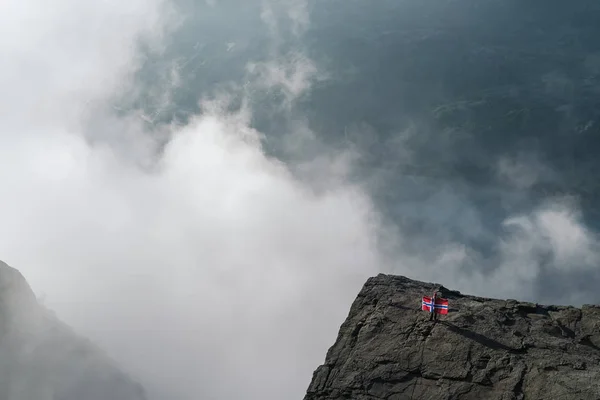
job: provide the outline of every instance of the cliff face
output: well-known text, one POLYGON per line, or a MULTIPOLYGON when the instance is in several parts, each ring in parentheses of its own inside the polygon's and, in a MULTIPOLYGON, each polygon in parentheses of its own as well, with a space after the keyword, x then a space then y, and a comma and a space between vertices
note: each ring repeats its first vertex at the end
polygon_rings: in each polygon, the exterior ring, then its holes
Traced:
POLYGON ((325 364, 316 369, 304 400, 447 399, 499 400, 520 399, 600 399, 600 307, 585 306, 581 308, 539 305, 511 300, 498 300, 464 295, 433 284, 415 281, 399 276, 380 275, 368 280, 354 302, 335 343, 327 353, 325 364), (450 313, 430 322, 428 313, 420 310, 422 295, 430 295, 437 288, 450 302, 450 313))
POLYGON ((50 312, 39 304, 33 292, 20 272, 0 261, 0 400, 144 400, 145 396, 142 388, 122 372, 99 350, 86 340, 78 336, 62 323, 50 312))

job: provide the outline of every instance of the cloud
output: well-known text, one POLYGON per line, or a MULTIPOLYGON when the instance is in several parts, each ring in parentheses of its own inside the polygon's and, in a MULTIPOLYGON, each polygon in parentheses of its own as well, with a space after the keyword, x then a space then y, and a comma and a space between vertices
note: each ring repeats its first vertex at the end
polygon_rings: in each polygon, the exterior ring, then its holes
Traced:
POLYGON ((134 40, 145 39, 154 43, 165 32, 159 24, 168 21, 169 12, 168 4, 158 0, 147 2, 134 0, 118 7, 111 1, 86 6, 69 0, 59 0, 50 6, 46 3, 32 0, 27 2, 7 1, 2 4, 0 36, 0 47, 5 58, 12 60, 2 66, 2 86, 6 88, 2 106, 17 110, 17 114, 8 114, 16 119, 29 118, 35 113, 38 124, 49 124, 53 119, 61 122, 70 117, 78 118, 87 101, 100 99, 113 93, 125 82, 124 77, 134 72, 139 64, 134 40))
MULTIPOLYGON (((492 251, 482 250, 457 236, 423 236, 409 227, 397 226, 389 227, 385 254, 393 258, 386 261, 392 266, 392 272, 423 280, 440 283, 447 287, 460 290, 466 293, 495 298, 509 298, 551 304, 572 304, 579 305, 596 301, 595 286, 597 275, 597 266, 600 259, 600 240, 596 232, 589 228, 583 219, 577 203, 570 198, 559 197, 546 199, 527 211, 511 214, 502 220, 497 234, 493 235, 490 246, 492 251)), ((473 228, 482 229, 482 220, 474 219, 473 228)), ((484 231, 480 234, 489 235, 489 231, 484 231)))
POLYGON ((262 0, 261 5, 261 18, 269 32, 269 46, 268 59, 250 62, 245 66, 251 80, 253 89, 272 90, 280 90, 285 99, 281 105, 283 109, 289 111, 293 105, 302 95, 306 94, 315 81, 322 81, 328 79, 328 74, 312 59, 307 56, 301 40, 310 23, 307 0, 298 1, 286 0, 282 1, 262 0), (290 50, 290 42, 294 43, 290 50))
MULTIPOLYGON (((282 399, 301 395, 323 357, 361 284, 381 266, 376 244, 379 217, 364 189, 343 179, 348 161, 344 155, 321 155, 318 159, 319 179, 329 182, 318 190, 309 182, 295 177, 285 163, 267 156, 261 146, 261 134, 249 127, 251 109, 229 110, 230 93, 203 101, 203 114, 191 119, 186 126, 151 126, 136 113, 116 112, 112 101, 133 90, 133 75, 143 60, 135 46, 141 42, 160 51, 165 33, 178 18, 162 18, 167 2, 101 2, 90 8, 65 0, 49 8, 43 3, 3 2, 1 55, 6 61, 0 69, 4 89, 0 96, 5 116, 0 121, 0 156, 10 167, 1 170, 0 179, 4 192, 1 211, 0 257, 23 272, 39 295, 63 319, 102 346, 145 384, 155 398, 187 399, 210 398, 282 399), (27 35, 16 35, 16 28, 27 24, 27 35)), ((305 71, 315 71, 309 62, 289 66, 293 72, 267 83, 280 84, 295 97, 307 88, 305 71)), ((310 160, 304 160, 303 169, 314 170, 310 160)))
POLYGON ((253 78, 253 86, 257 88, 269 90, 276 89, 280 90, 284 96, 285 100, 281 105, 284 109, 290 109, 294 102, 309 90, 312 85, 314 80, 321 80, 325 79, 325 74, 320 74, 314 62, 301 53, 291 53, 284 56, 275 58, 264 62, 250 62, 247 66, 247 71, 253 78))
MULTIPOLYGON (((0 170, 3 193, 0 211, 0 257, 23 272, 37 292, 60 317, 97 342, 141 380, 157 399, 284 399, 301 397, 365 279, 379 272, 394 272, 482 295, 580 302, 584 295, 539 292, 539 286, 570 273, 572 285, 594 270, 599 254, 597 234, 585 224, 576 202, 558 197, 509 209, 493 219, 475 206, 468 188, 455 183, 407 175, 425 158, 427 139, 411 131, 389 142, 399 163, 408 173, 397 177, 398 209, 406 219, 397 223, 385 220, 372 197, 393 186, 385 180, 371 193, 357 176, 361 151, 351 148, 323 150, 321 136, 295 115, 284 140, 287 161, 271 157, 263 149, 264 134, 252 129, 253 104, 247 100, 248 86, 231 84, 216 95, 198 93, 203 111, 184 126, 149 124, 139 110, 113 110, 115 100, 146 93, 133 78, 145 59, 138 44, 160 53, 170 32, 181 20, 168 1, 133 1, 123 5, 111 0, 84 7, 72 0, 62 0, 51 7, 42 2, 3 2, 0 15, 1 85, 0 156, 7 167, 0 170), (493 251, 485 252, 472 244, 483 239, 493 251)), ((283 90, 285 114, 324 72, 301 51, 283 51, 276 41, 273 53, 248 65, 250 88, 283 90)), ((548 175, 545 166, 524 156, 500 158, 496 178, 510 185, 498 196, 512 201, 511 190, 527 191, 548 175)), ((176 70, 168 70, 152 103, 163 106, 173 98, 171 89, 187 85, 176 70)), ((309 25, 304 2, 282 13, 296 22, 290 26, 297 39, 309 25)), ((267 6, 263 15, 273 32, 281 32, 280 13, 267 6)), ((376 147, 368 139, 363 146, 376 147)))
POLYGON ((218 116, 205 115, 179 132, 166 148, 155 173, 148 174, 102 150, 88 148, 81 138, 52 136, 40 141, 39 151, 33 154, 31 142, 12 150, 22 158, 14 164, 21 171, 19 181, 5 200, 14 213, 19 201, 23 214, 14 215, 7 225, 21 228, 4 232, 6 257, 22 268, 35 288, 42 288, 50 304, 63 316, 124 360, 138 375, 186 400, 200 394, 217 398, 282 398, 302 391, 316 362, 321 358, 356 291, 379 263, 374 240, 376 216, 367 197, 357 188, 347 184, 329 188, 325 193, 316 194, 295 180, 283 165, 266 158, 258 146, 245 139, 242 133, 249 128, 218 116), (226 375, 231 381, 226 392, 209 382, 219 382, 226 375), (167 372, 176 371, 178 377, 170 377, 167 372), (204 379, 194 378, 203 370, 204 379), (274 379, 279 386, 268 383, 274 379))
MULTIPOLYGON (((262 0, 261 19, 267 26, 271 34, 271 38, 275 39, 286 30, 281 28, 282 23, 289 24, 290 30, 293 35, 297 37, 302 36, 308 28, 310 24, 310 17, 308 7, 308 2, 305 0, 285 0, 281 1, 267 0, 262 0)), ((281 44, 280 40, 275 42, 281 44)))
POLYGON ((542 162, 536 154, 526 153, 521 153, 513 157, 503 156, 498 161, 496 171, 500 182, 506 183, 518 189, 529 189, 538 183, 549 182, 556 178, 556 174, 547 164, 542 162))

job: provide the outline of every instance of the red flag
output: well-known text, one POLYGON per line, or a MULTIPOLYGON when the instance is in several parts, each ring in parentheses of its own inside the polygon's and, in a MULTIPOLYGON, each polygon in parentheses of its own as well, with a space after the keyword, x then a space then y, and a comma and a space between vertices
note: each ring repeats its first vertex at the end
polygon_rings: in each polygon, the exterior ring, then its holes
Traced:
MULTIPOLYGON (((434 312, 438 314, 442 314, 444 315, 448 314, 449 303, 447 299, 441 298, 435 298, 434 312)), ((429 296, 423 296, 422 301, 422 310, 429 312, 431 312, 432 302, 432 298, 429 296)))

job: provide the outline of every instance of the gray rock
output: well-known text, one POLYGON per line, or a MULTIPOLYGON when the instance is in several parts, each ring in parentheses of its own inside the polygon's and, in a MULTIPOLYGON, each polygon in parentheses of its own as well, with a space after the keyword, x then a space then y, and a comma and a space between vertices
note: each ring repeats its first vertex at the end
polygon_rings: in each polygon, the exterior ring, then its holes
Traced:
POLYGON ((465 295, 436 284, 420 282, 403 277, 381 274, 368 280, 352 305, 348 317, 341 327, 336 342, 328 351, 325 362, 315 371, 304 400, 369 400, 384 399, 388 400, 417 399, 456 400, 587 399, 600 399, 600 307, 587 305, 580 308, 542 305, 509 300, 491 299, 465 295), (431 322, 429 314, 420 309, 422 296, 431 294, 437 288, 450 302, 450 313, 431 322))
POLYGON ((32 290, 20 272, 0 261, 0 400, 145 400, 144 389, 124 373, 99 349, 90 342, 74 333, 71 329, 55 317, 53 313, 39 304, 32 290))

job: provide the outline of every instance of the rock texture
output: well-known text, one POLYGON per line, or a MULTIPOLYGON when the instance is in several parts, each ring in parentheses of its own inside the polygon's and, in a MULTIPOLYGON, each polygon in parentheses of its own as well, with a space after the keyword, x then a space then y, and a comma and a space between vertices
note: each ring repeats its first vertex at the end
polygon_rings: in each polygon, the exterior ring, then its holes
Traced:
POLYGON ((328 352, 325 363, 316 370, 304 400, 341 400, 462 399, 510 400, 525 399, 600 399, 600 307, 585 305, 581 308, 541 305, 510 300, 499 300, 464 295, 434 284, 415 281, 399 276, 380 275, 368 280, 354 302, 335 343, 328 352), (437 288, 450 302, 450 314, 432 322, 428 314, 420 309, 421 296, 431 294, 437 288))
POLYGON ((75 334, 70 328, 58 320, 51 312, 40 305, 28 284, 20 272, 0 261, 0 400, 145 400, 145 395, 142 387, 118 369, 115 364, 91 343, 75 334))

